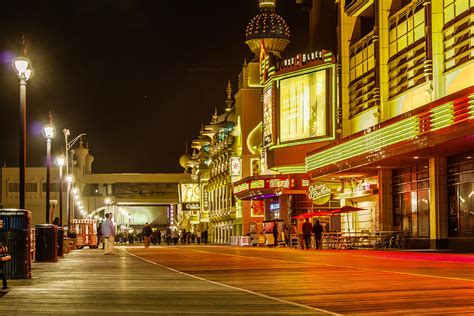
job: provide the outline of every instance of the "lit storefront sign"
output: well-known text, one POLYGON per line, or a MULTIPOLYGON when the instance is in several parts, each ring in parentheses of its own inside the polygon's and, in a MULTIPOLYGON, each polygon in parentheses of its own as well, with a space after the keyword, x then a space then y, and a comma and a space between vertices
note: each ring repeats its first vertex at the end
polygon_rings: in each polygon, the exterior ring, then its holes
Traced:
POLYGON ((312 183, 308 188, 307 194, 309 199, 314 203, 312 204, 321 205, 326 203, 330 200, 331 196, 331 190, 326 184, 322 183, 312 183))
POLYGON ((264 188, 265 186, 265 181, 263 180, 254 180, 250 182, 250 189, 257 189, 264 188))
POLYGON ((270 204, 270 211, 279 211, 280 209, 280 204, 278 203, 272 203, 274 204, 270 204))
POLYGON ((303 188, 301 178, 287 177, 274 177, 257 176, 244 179, 236 183, 233 193, 240 199, 253 199, 258 196, 263 197, 277 196, 283 194, 285 190, 301 190, 303 195, 305 188, 303 188))
POLYGON ((280 80, 280 138, 282 142, 294 141, 308 138, 328 136, 328 129, 327 125, 329 112, 327 86, 327 80, 328 70, 325 69, 280 80))
POLYGON ((289 188, 290 186, 290 179, 286 178, 288 179, 270 179, 269 182, 269 187, 272 188, 289 188))
POLYGON ((272 131, 273 127, 273 112, 272 87, 271 85, 265 89, 263 95, 263 123, 262 127, 263 135, 263 147, 269 146, 269 145, 273 144, 273 135, 272 131))
POLYGON ((245 182, 238 185, 234 186, 233 193, 236 194, 249 190, 249 183, 247 182, 245 182))
POLYGON ((231 176, 234 177, 241 177, 241 158, 239 157, 231 157, 230 160, 231 176))

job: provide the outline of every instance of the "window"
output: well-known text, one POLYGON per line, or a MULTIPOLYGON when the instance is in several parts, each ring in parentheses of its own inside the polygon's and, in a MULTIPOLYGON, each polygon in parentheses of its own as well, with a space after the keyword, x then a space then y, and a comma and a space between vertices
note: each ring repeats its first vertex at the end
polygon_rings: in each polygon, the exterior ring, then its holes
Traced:
POLYGON ((429 227, 430 222, 429 205, 429 173, 426 165, 421 164, 397 170, 394 171, 393 182, 393 223, 395 231, 399 231, 408 232, 411 236, 418 237, 429 238, 429 227))
POLYGON ((390 58, 405 50, 425 37, 425 19, 423 5, 418 5, 414 11, 410 8, 408 8, 399 15, 392 18, 391 17, 389 35, 389 56, 390 58))
POLYGON ((473 7, 474 7, 474 1, 472 0, 444 0, 444 24, 445 24, 451 21, 462 14, 463 13, 473 7))
POLYGON ((8 192, 12 193, 15 192, 19 192, 19 183, 8 183, 8 192))
POLYGON ((26 183, 25 186, 25 192, 29 192, 32 193, 30 192, 36 193, 38 189, 37 183, 26 183))
POLYGON ((471 237, 474 236, 474 160, 473 162, 474 153, 470 153, 462 156, 448 157, 448 231, 449 237, 467 236, 471 237))

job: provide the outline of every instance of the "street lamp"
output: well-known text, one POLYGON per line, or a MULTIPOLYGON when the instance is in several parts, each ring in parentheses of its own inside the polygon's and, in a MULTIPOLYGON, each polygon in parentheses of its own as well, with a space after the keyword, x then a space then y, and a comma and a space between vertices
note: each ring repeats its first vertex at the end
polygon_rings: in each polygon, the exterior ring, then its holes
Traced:
POLYGON ((19 209, 25 209, 25 180, 26 158, 26 82, 33 76, 33 71, 31 66, 31 62, 27 58, 23 57, 18 57, 13 60, 13 67, 18 75, 20 88, 20 107, 19 142, 19 209))
POLYGON ((69 229, 71 221, 70 214, 70 191, 71 185, 73 181, 73 176, 70 174, 69 173, 66 177, 67 185, 66 206, 67 214, 67 223, 68 229, 69 229))
POLYGON ((60 225, 62 228, 63 224, 63 205, 62 201, 63 193, 63 167, 65 163, 65 158, 62 154, 56 158, 56 164, 58 165, 59 169, 59 178, 60 182, 59 193, 59 203, 60 221, 60 225))
POLYGON ((44 125, 43 128, 43 133, 46 139, 47 147, 47 177, 46 182, 47 180, 46 197, 46 223, 49 223, 50 213, 49 215, 50 207, 50 179, 51 157, 51 140, 54 138, 55 134, 55 129, 52 123, 51 114, 50 117, 50 121, 49 123, 44 125))

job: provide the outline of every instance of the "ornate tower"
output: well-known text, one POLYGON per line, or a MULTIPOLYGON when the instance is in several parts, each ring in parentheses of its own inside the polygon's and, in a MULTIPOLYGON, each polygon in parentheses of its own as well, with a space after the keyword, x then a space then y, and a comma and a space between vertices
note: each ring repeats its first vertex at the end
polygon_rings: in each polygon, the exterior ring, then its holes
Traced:
POLYGON ((257 60, 261 54, 262 49, 264 49, 266 53, 271 53, 281 59, 281 54, 289 43, 290 41, 290 31, 284 19, 275 12, 275 0, 259 0, 260 11, 248 24, 246 30, 246 43, 255 55, 257 60))

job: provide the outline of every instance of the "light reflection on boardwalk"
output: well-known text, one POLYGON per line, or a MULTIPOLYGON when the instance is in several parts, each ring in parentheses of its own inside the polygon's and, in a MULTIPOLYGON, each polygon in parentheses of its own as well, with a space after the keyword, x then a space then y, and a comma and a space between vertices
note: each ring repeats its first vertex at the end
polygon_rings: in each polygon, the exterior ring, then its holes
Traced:
POLYGON ((371 251, 305 251, 293 249, 280 249, 249 247, 203 246, 199 247, 185 246, 183 247, 153 247, 148 249, 129 247, 124 250, 142 258, 179 271, 209 280, 288 301, 342 314, 355 313, 391 313, 414 314, 427 313, 446 314, 461 313, 470 314, 474 313, 474 254, 401 252, 371 251))

